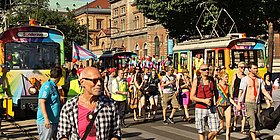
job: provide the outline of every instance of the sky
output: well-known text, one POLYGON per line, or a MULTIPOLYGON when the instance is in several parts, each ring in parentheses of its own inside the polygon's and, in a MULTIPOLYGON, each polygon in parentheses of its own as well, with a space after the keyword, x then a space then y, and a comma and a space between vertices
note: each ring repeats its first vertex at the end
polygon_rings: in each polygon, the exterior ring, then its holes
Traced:
POLYGON ((76 9, 84 5, 88 2, 91 2, 95 0, 49 0, 50 9, 52 9, 60 11, 66 11, 67 6, 70 10, 76 9))

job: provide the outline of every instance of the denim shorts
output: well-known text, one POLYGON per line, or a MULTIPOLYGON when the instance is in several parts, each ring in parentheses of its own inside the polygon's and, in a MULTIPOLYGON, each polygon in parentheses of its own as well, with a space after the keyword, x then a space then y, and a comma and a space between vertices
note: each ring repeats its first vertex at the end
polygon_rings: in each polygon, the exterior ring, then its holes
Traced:
POLYGON ((50 128, 48 130, 45 126, 45 124, 37 124, 39 136, 40 138, 40 140, 49 140, 53 139, 56 140, 57 129, 58 125, 57 123, 53 124, 50 124, 50 128))

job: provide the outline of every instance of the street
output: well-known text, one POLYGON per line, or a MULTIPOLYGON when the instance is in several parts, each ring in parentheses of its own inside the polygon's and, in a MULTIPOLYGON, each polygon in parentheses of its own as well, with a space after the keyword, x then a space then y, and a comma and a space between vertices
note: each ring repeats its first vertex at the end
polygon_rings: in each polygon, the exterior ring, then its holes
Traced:
MULTIPOLYGON (((139 121, 133 121, 132 114, 127 114, 126 123, 130 126, 127 128, 122 128, 122 139, 125 140, 196 140, 198 137, 195 127, 194 120, 190 123, 183 122, 182 115, 182 111, 177 111, 177 112, 174 118, 175 124, 171 124, 165 125, 162 123, 160 110, 157 115, 155 120, 147 120, 145 123, 143 119, 139 121)), ((13 122, 3 121, 2 127, 4 134, 0 136, 0 139, 19 140, 28 140, 33 139, 35 140, 39 138, 37 131, 36 120, 34 119, 27 120, 13 122)), ((232 132, 231 135, 232 140, 245 140, 249 139, 246 134, 245 136, 239 132, 232 132)), ((260 138, 263 140, 272 140, 272 138, 269 134, 273 131, 267 130, 260 130, 260 138)), ((225 133, 223 133, 217 137, 221 140, 225 139, 225 133)), ((194 110, 190 110, 191 114, 194 110)), ((191 117, 194 118, 192 114, 191 117)))
MULTIPOLYGON (((164 125, 161 119, 161 114, 158 113, 158 114, 155 121, 149 121, 146 123, 142 121, 144 120, 137 122, 133 121, 133 117, 126 120, 127 124, 130 124, 128 128, 124 128, 122 129, 123 133, 123 137, 121 137, 125 140, 194 140, 198 139, 198 135, 195 127, 194 120, 194 116, 195 115, 191 115, 191 118, 193 118, 191 123, 183 122, 182 113, 182 111, 177 111, 174 118, 175 124, 172 124, 164 125)), ((249 139, 248 135, 244 135, 239 132, 241 131, 237 132, 232 132, 231 135, 231 139, 234 140, 245 140, 249 139)), ((267 140, 272 140, 272 138, 270 134, 273 132, 265 129, 260 131, 260 138, 258 139, 267 140)), ((217 137, 220 140, 224 140, 225 138, 225 133, 223 133, 217 137)), ((240 125, 238 125, 239 129, 237 130, 240 130, 240 125)), ((192 114, 193 110, 189 111, 192 114)), ((246 131, 248 131, 248 128, 246 127, 246 131)))

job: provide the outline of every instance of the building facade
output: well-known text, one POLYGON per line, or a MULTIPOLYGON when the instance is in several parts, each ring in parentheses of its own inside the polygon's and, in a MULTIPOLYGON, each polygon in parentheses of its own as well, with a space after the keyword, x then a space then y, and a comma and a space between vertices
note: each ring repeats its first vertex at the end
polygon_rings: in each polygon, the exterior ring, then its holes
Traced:
POLYGON ((132 51, 138 54, 139 57, 148 56, 165 57, 167 56, 168 40, 168 33, 166 29, 162 26, 156 22, 148 19, 136 8, 135 0, 109 0, 111 7, 111 19, 112 23, 111 32, 111 48, 121 48, 126 51, 132 51))
POLYGON ((109 40, 109 44, 110 42, 110 32, 108 35, 108 30, 110 30, 111 25, 111 10, 110 3, 106 0, 95 0, 95 1, 88 3, 88 4, 81 7, 74 11, 77 20, 80 24, 81 25, 86 25, 86 27, 88 23, 88 28, 89 36, 90 36, 88 45, 88 49, 86 44, 82 47, 86 48, 91 51, 98 56, 102 55, 104 47, 109 47, 108 42, 103 42, 109 40), (87 22, 87 18, 88 16, 88 20, 87 22))

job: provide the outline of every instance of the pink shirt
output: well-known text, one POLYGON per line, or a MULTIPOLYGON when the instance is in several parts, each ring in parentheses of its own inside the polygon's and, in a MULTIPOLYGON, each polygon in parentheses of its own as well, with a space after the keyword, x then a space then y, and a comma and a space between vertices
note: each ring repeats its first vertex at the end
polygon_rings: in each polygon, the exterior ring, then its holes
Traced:
MULTIPOLYGON (((85 132, 87 127, 90 122, 91 121, 87 119, 87 117, 89 112, 92 112, 92 110, 86 108, 79 104, 78 105, 78 131, 80 138, 82 138, 85 132)), ((86 139, 89 140, 96 140, 96 128, 95 123, 88 135, 86 139)))

